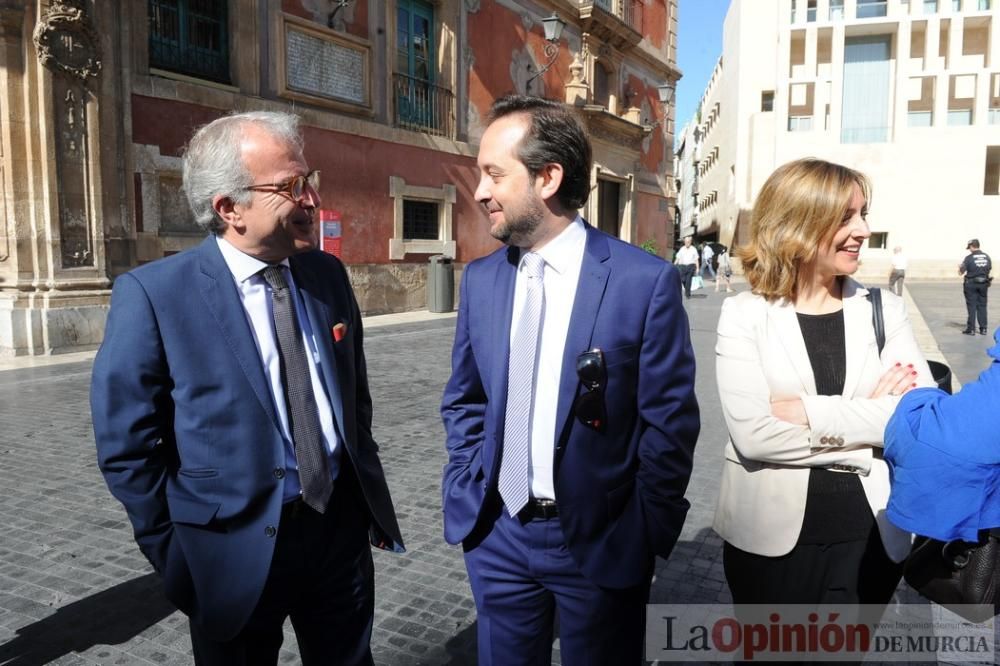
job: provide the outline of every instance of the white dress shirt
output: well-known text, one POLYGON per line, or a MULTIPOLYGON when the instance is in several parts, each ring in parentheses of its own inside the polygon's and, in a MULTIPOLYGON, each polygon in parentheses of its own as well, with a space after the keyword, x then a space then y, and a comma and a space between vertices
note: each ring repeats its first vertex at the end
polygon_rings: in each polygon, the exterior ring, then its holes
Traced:
MULTIPOLYGON (((275 336, 270 288, 260 273, 268 264, 242 252, 220 237, 216 237, 220 251, 232 274, 258 350, 280 424, 285 446, 285 465, 288 472, 284 480, 284 501, 289 501, 301 495, 301 489, 281 375, 281 359, 275 336)), ((329 463, 332 476, 336 478, 339 467, 339 442, 329 398, 321 374, 317 343, 290 269, 283 271, 291 292, 305 347, 312 362, 308 364, 323 440, 329 453, 329 463)), ((279 263, 289 267, 287 259, 279 263)))
MULTIPOLYGON (((578 284, 586 242, 586 229, 578 216, 569 226, 537 252, 545 261, 543 282, 544 302, 542 317, 542 327, 539 338, 540 349, 536 368, 534 401, 532 408, 530 439, 529 482, 532 497, 543 499, 556 499, 553 478, 553 466, 556 432, 556 421, 561 373, 567 335, 578 284)), ((523 262, 520 262, 516 276, 511 331, 511 344, 523 310, 527 288, 523 262)))

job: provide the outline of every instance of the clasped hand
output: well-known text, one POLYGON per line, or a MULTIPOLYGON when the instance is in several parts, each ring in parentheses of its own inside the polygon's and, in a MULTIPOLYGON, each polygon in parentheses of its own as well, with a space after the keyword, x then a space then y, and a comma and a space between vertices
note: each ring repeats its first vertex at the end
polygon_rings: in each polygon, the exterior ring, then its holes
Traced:
MULTIPOLYGON (((893 367, 886 371, 880 378, 876 386, 868 397, 874 399, 886 396, 900 396, 915 387, 916 372, 912 364, 903 365, 897 362, 893 367)), ((791 399, 779 399, 771 401, 771 410, 774 417, 792 424, 805 426, 809 425, 808 417, 802 400, 798 398, 791 399)))

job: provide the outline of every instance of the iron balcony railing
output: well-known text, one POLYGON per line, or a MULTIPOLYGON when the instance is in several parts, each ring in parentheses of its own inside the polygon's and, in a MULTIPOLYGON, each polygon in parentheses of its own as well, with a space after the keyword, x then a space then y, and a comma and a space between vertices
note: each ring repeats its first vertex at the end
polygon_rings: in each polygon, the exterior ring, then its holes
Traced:
POLYGON ((148 0, 149 39, 149 66, 225 83, 230 82, 227 6, 223 0, 148 0))
POLYGON ((399 73, 393 73, 394 100, 394 126, 433 135, 454 138, 454 95, 450 90, 427 81, 399 73))
POLYGON ((590 2, 620 19, 628 26, 639 32, 642 31, 642 0, 583 0, 585 3, 590 2))

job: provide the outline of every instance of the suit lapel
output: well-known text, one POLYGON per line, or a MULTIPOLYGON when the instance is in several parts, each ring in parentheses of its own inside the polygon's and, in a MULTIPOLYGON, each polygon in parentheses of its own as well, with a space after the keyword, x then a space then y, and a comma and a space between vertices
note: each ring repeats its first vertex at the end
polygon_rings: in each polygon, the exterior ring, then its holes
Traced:
POLYGON ((585 223, 587 239, 571 317, 567 333, 560 379, 559 398, 556 419, 556 447, 561 446, 579 384, 576 372, 576 358, 582 352, 590 349, 594 329, 606 289, 611 269, 608 261, 610 254, 607 239, 585 223))
POLYGON ((306 311, 319 353, 324 382, 341 439, 346 439, 343 402, 340 387, 346 385, 347 377, 344 376, 349 366, 348 359, 338 358, 333 344, 330 306, 323 300, 317 290, 319 282, 305 264, 292 257, 290 261, 298 290, 306 311))
POLYGON ((261 406, 280 432, 280 426, 257 348, 231 272, 221 254, 214 236, 210 236, 197 248, 201 270, 199 278, 199 288, 207 307, 222 331, 222 336, 235 356, 261 406))
POLYGON ((493 362, 490 381, 493 396, 501 397, 496 402, 496 422, 501 424, 506 408, 506 400, 514 292, 517 269, 520 254, 518 248, 510 247, 498 259, 493 290, 497 298, 489 299, 493 304, 490 314, 489 331, 490 347, 493 351, 493 362))
POLYGON ((788 356, 805 392, 809 395, 816 395, 815 379, 811 364, 801 331, 793 302, 786 299, 780 299, 768 304, 768 315, 769 325, 768 336, 769 344, 776 345, 788 356))

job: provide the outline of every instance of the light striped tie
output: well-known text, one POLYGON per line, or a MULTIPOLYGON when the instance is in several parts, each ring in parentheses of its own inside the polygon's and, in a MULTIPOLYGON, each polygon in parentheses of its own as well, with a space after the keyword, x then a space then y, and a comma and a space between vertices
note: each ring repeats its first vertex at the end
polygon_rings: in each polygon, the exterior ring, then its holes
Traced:
POLYGON ((504 442, 498 486, 500 495, 512 518, 527 504, 529 496, 528 471, 532 406, 534 401, 534 381, 540 328, 544 303, 543 275, 544 259, 538 254, 529 252, 522 257, 527 285, 525 301, 511 346, 508 371, 508 387, 505 419, 504 442))

